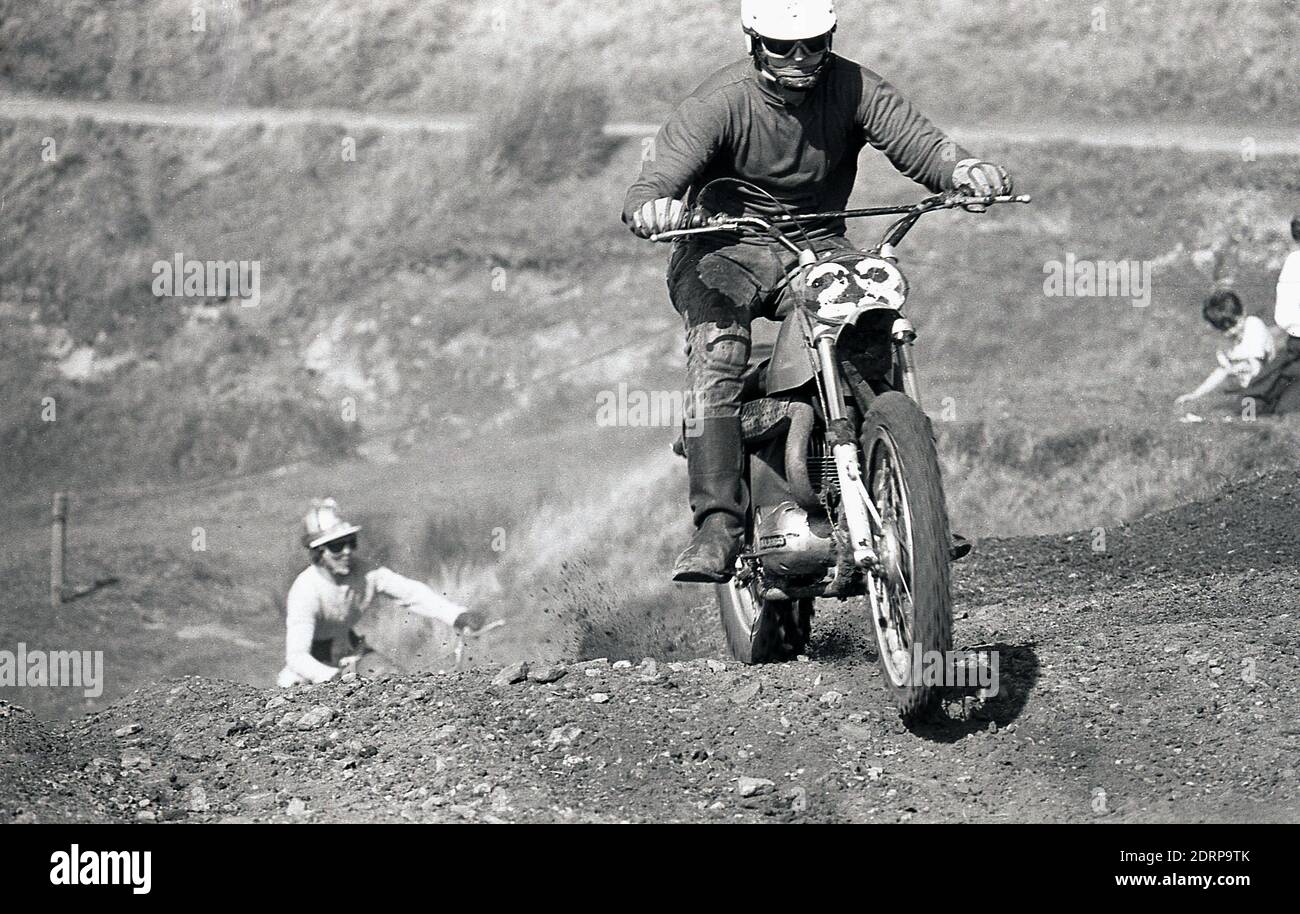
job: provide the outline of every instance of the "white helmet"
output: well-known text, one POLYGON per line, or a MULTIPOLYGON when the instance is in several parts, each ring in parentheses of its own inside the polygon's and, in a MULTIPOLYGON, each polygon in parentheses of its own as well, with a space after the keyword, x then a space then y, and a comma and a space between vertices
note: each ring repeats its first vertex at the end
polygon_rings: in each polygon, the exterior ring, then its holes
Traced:
POLYGON ((832 36, 838 22, 832 0, 742 0, 741 8, 742 26, 747 39, 749 51, 759 69, 771 80, 790 90, 807 91, 816 85, 829 62, 832 36), (795 42, 809 42, 805 47, 806 53, 814 55, 813 62, 780 62, 780 58, 789 52, 774 49, 775 43, 790 43, 793 48, 795 42), (826 36, 814 52, 811 40, 826 36))
POLYGON ((838 23, 833 0, 742 0, 741 5, 742 26, 747 34, 781 40, 795 40, 813 38, 833 31, 838 23))
POLYGON ((354 535, 360 531, 361 527, 343 520, 340 516, 337 502, 332 497, 313 501, 311 508, 304 517, 301 540, 304 547, 315 550, 335 540, 354 535))

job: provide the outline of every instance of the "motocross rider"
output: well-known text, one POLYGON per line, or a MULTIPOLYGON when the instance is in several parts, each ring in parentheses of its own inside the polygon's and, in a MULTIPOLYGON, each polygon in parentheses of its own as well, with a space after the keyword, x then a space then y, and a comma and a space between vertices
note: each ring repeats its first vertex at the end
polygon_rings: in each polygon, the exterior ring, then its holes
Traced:
MULTIPOLYGON (((976 159, 934 126, 878 74, 831 51, 837 18, 832 0, 741 0, 741 19, 750 54, 712 74, 669 118, 626 197, 622 219, 640 238, 686 225, 696 204, 711 212, 769 217, 786 212, 805 213, 844 209, 856 180, 858 153, 868 144, 881 151, 900 172, 935 192, 958 190, 977 195, 1010 194, 1013 182, 1004 167, 976 159), (697 200, 700 186, 717 178, 739 178, 760 189, 724 180, 697 200)), ((675 581, 717 584, 731 577, 739 552, 749 497, 743 482, 740 410, 744 377, 751 354, 751 321, 756 317, 780 317, 788 307, 782 292, 772 292, 794 261, 793 255, 767 238, 745 235, 739 240, 714 235, 675 244, 668 268, 670 299, 685 323, 692 434, 686 441, 690 506, 697 532, 672 569, 675 581)), ((805 226, 816 250, 851 249, 841 220, 805 226)))
POLYGON ((422 583, 399 575, 385 567, 368 568, 356 557, 360 527, 342 520, 334 498, 315 501, 303 520, 302 545, 310 551, 311 564, 297 576, 288 593, 286 619, 286 665, 276 680, 281 687, 328 681, 339 674, 341 666, 355 666, 367 653, 373 653, 354 629, 376 594, 386 595, 414 613, 448 624, 458 636, 474 636, 484 625, 483 615, 455 604, 422 583))

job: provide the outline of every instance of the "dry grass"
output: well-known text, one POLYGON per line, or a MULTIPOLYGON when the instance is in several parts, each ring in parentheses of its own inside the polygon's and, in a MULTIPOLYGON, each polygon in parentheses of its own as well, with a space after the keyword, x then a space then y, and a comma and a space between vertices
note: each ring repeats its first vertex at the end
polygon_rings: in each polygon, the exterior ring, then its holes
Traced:
POLYGON ((1229 481, 1245 478, 1257 472, 1293 466, 1296 449, 1300 442, 1300 425, 1292 421, 1262 420, 1231 425, 1085 427, 1062 431, 980 423, 941 432, 940 448, 953 524, 971 537, 1032 535, 1107 527, 1203 497, 1229 481))
POLYGON ((471 148, 470 159, 481 164, 482 180, 493 184, 508 181, 525 191, 551 185, 571 176, 589 177, 604 165, 612 148, 603 134, 611 104, 604 88, 594 82, 582 81, 562 71, 545 69, 523 77, 519 86, 495 102, 483 118, 471 148))
MULTIPOLYGON (((258 105, 383 107, 419 111, 481 111, 513 91, 529 68, 575 67, 609 91, 620 120, 661 117, 712 70, 744 53, 733 3, 684 5, 678 0, 655 0, 598 10, 579 0, 500 0, 489 5, 462 0, 297 0, 260 4, 231 0, 206 4, 205 32, 191 32, 190 3, 180 0, 131 0, 105 11, 97 0, 70 0, 34 16, 26 0, 0 0, 0 43, 17 51, 3 56, 0 85, 79 96, 258 105)), ((1293 64, 1299 18, 1294 0, 1163 0, 1068 0, 1046 4, 1038 0, 902 0, 844 9, 836 48, 876 67, 945 119, 967 116, 966 98, 996 99, 1000 117, 1025 122, 1066 117, 1182 119, 1212 117, 1288 125, 1298 120, 1293 64)))

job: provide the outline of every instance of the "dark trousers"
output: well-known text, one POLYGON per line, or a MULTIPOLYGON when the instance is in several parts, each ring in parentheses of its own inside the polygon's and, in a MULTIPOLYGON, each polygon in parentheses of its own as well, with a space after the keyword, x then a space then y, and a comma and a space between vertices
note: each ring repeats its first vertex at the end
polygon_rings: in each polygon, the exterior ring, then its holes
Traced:
POLYGON ((1262 415, 1295 413, 1300 411, 1300 337, 1289 336, 1284 349, 1269 363, 1259 377, 1242 391, 1242 398, 1256 400, 1256 411, 1262 415))
MULTIPOLYGON (((792 253, 774 244, 723 244, 696 241, 676 244, 668 268, 668 287, 673 306, 683 318, 687 340, 688 408, 695 408, 697 418, 739 417, 746 368, 768 357, 770 346, 755 352, 751 331, 752 320, 761 317, 778 320, 788 314, 792 303, 782 280, 797 260, 792 253)), ((850 250, 853 246, 841 235, 816 241, 817 250, 850 250)))
POLYGON ((367 651, 363 638, 353 631, 349 631, 346 643, 336 644, 336 639, 321 639, 313 640, 311 650, 311 656, 318 661, 330 665, 336 665, 341 658, 367 651))
MULTIPOLYGON (((788 270, 798 263, 794 254, 776 245, 693 241, 676 244, 669 264, 668 285, 673 306, 684 320, 687 342, 687 421, 698 437, 686 439, 691 508, 697 528, 713 513, 732 517, 736 528, 743 523, 750 504, 773 505, 789 496, 782 472, 783 452, 773 445, 756 455, 750 464, 752 493, 744 487, 739 420, 748 371, 770 355, 770 346, 754 346, 751 326, 756 317, 781 320, 795 304, 784 281, 788 270)), ((816 250, 852 250, 852 245, 841 235, 815 242, 816 250)))

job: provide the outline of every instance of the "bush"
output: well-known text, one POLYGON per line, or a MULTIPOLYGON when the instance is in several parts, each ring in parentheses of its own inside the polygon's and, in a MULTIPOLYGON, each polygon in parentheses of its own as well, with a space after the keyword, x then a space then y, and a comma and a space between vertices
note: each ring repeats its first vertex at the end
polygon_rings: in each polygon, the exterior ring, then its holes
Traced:
POLYGON ((499 106, 487 113, 478 138, 479 156, 485 177, 497 181, 514 179, 528 185, 549 185, 569 177, 592 174, 607 161, 613 147, 603 132, 610 109, 609 97, 602 86, 553 72, 521 80, 518 91, 504 98, 499 106))

